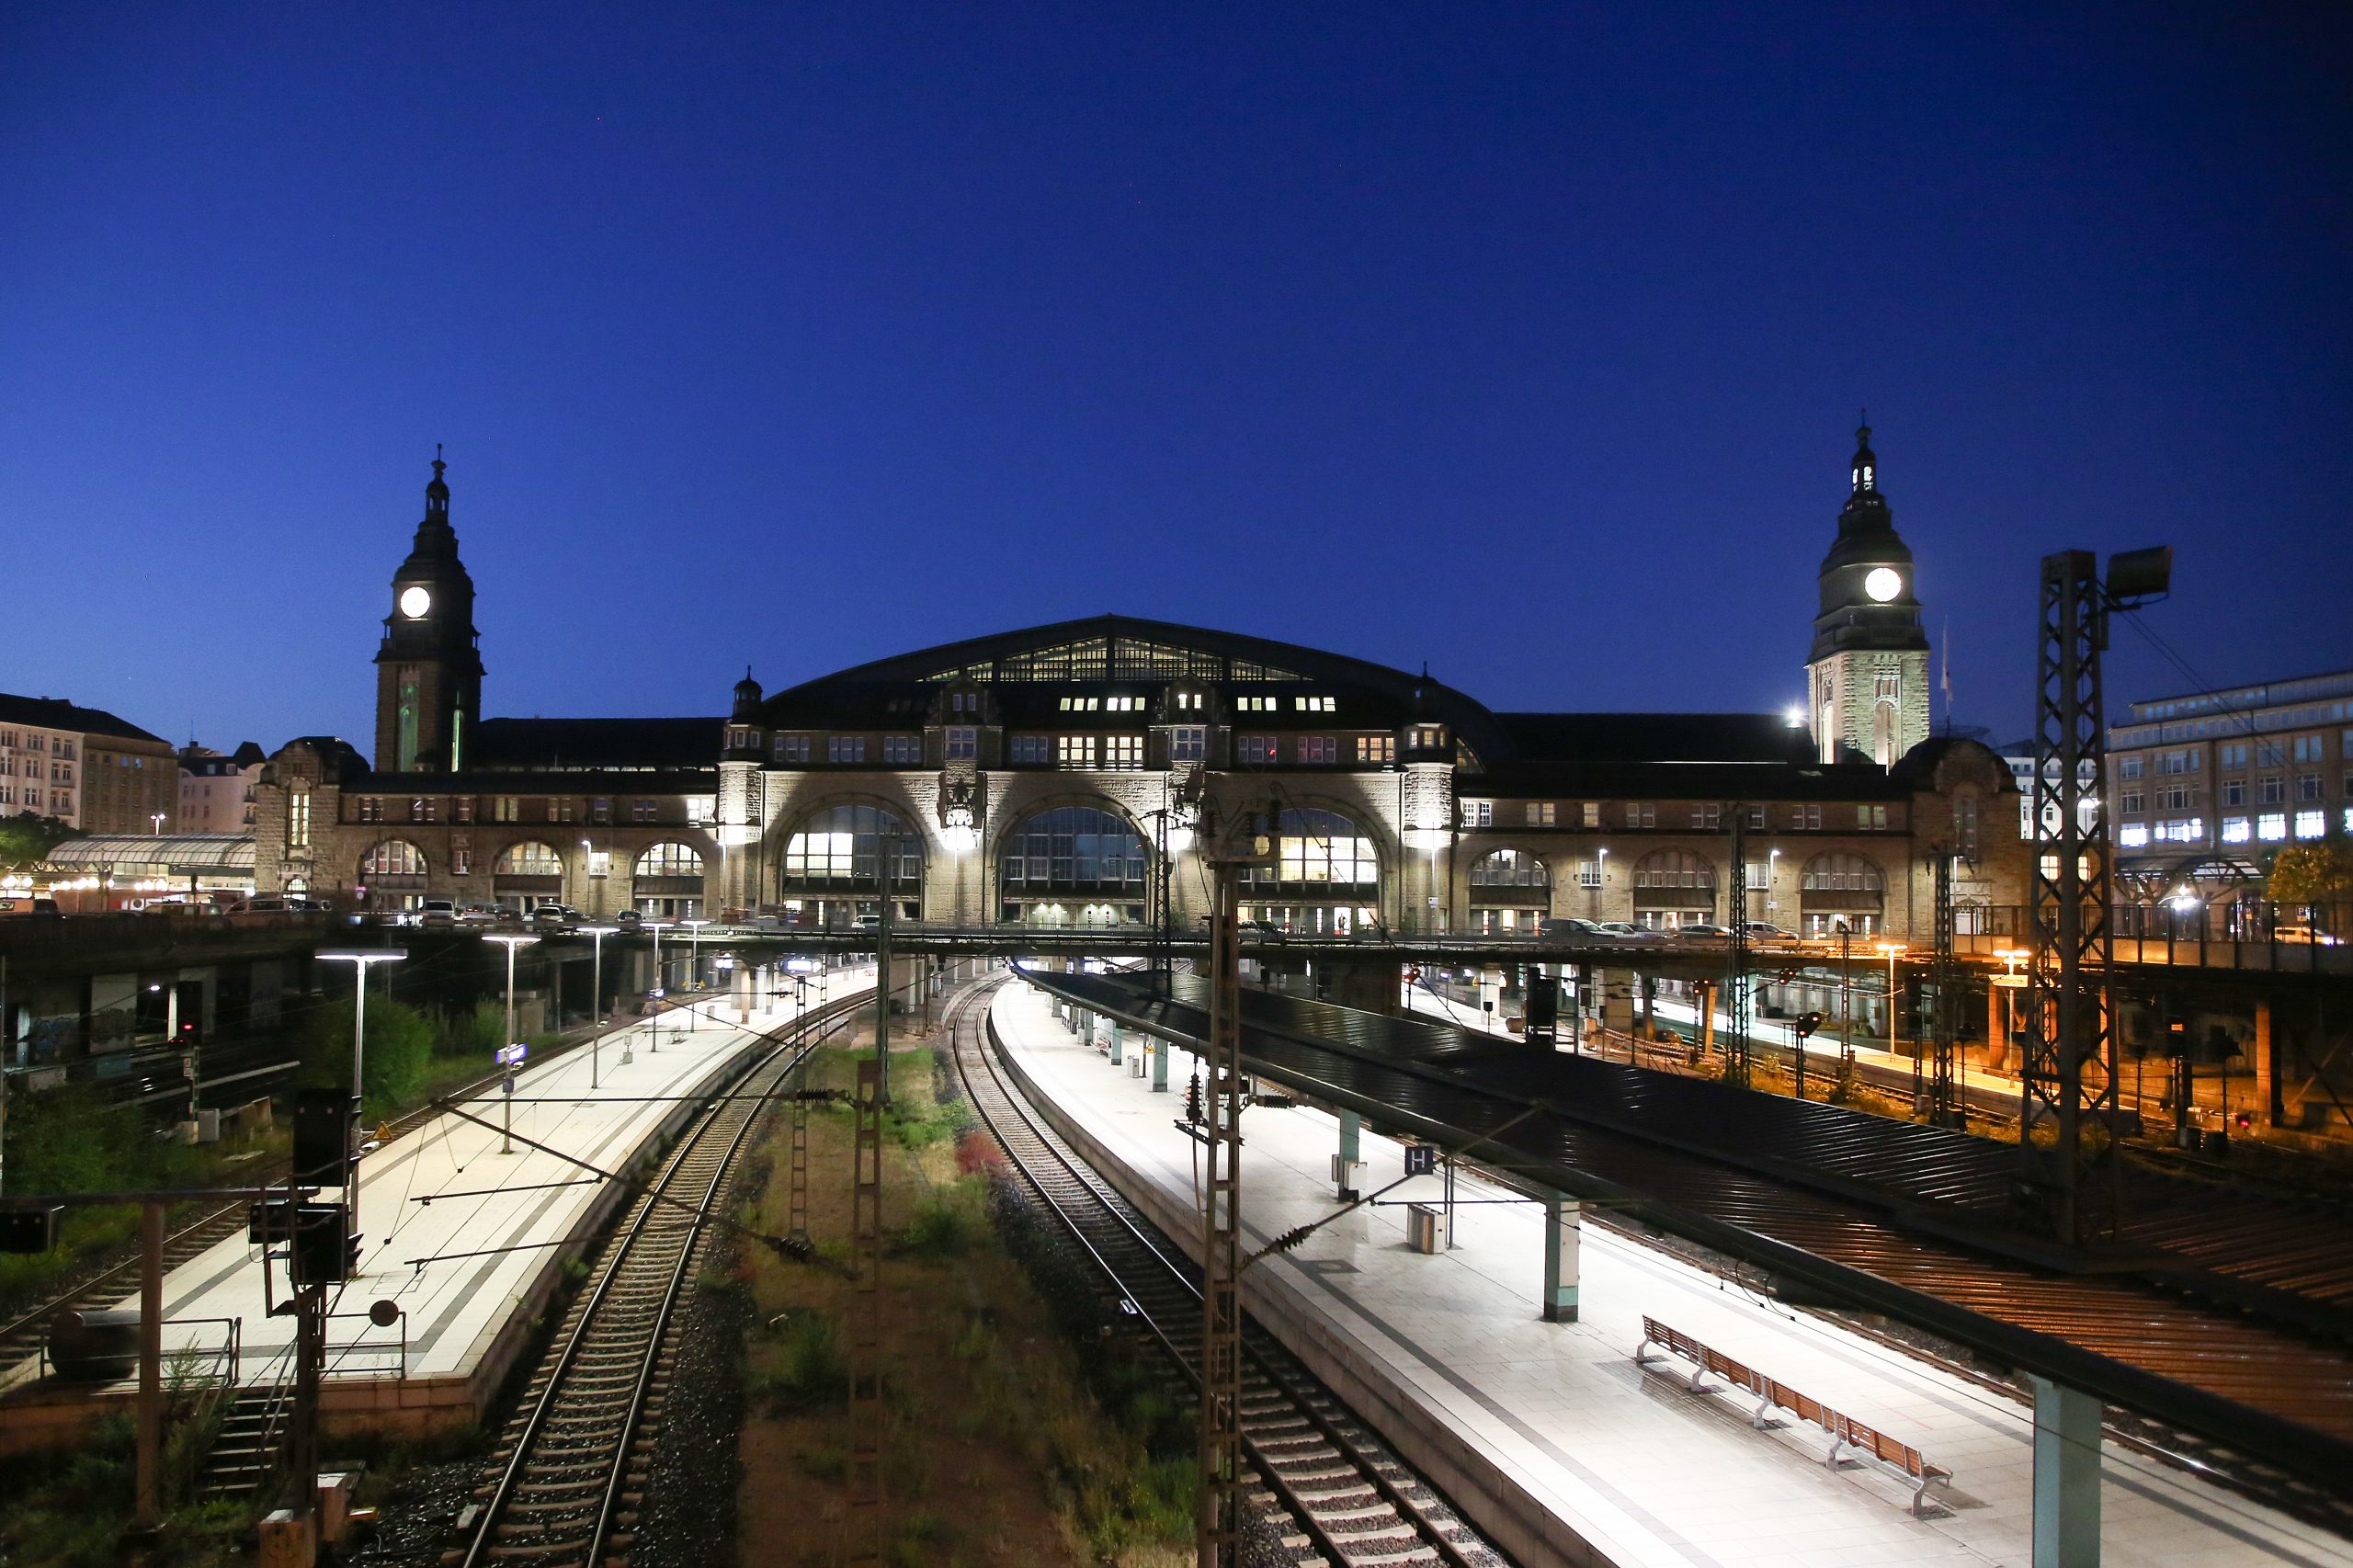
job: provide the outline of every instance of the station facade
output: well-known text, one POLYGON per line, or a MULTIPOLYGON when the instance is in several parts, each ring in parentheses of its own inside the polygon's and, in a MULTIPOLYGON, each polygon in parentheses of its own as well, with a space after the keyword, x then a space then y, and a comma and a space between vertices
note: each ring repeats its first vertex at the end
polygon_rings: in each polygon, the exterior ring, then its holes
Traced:
POLYGON ((2015 836, 2016 787, 2002 759, 1976 742, 1929 737, 1911 557, 1892 528, 1865 429, 1837 540, 1825 560, 1808 676, 1813 715, 1497 712, 1433 677, 1267 639, 1114 615, 1007 632, 883 659, 767 695, 746 673, 725 716, 680 719, 483 720, 480 645, 439 460, 412 551, 396 570, 377 663, 378 716, 372 757, 335 737, 301 738, 273 755, 256 794, 256 869, 260 887, 386 910, 437 899, 521 908, 555 901, 606 917, 627 906, 669 920, 756 915, 806 927, 850 928, 881 914, 933 924, 1144 926, 1163 918, 1189 932, 1210 906, 1204 837, 1273 828, 1275 863, 1246 874, 1245 917, 1302 935, 1529 931, 1548 915, 1669 928, 1726 918, 1732 878, 1743 879, 1747 915, 1807 934, 1927 940, 1936 859, 1954 857, 1960 927, 1982 929, 2025 899, 2025 847, 2015 836))

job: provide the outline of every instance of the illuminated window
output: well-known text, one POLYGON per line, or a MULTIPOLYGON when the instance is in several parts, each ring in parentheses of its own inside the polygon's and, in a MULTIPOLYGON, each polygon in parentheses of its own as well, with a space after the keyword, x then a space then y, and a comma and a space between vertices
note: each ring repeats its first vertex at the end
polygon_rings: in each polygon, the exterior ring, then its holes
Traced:
POLYGON ((635 878, 673 877, 699 877, 703 874, 704 863, 700 853, 690 845, 674 841, 656 844, 640 853, 633 863, 632 873, 635 878))
POLYGON ((2320 838, 2326 833, 2325 811, 2320 809, 2301 809, 2294 813, 2294 835, 2300 839, 2320 838))
POLYGON ((1198 692, 1178 692, 1174 695, 1172 701, 1173 709, 1181 711, 1199 711, 1203 710, 1205 701, 1204 694, 1198 692))
POLYGON ((2221 838, 2224 844, 2243 844, 2252 841, 2252 824, 2249 819, 2244 816, 2223 818, 2221 824, 2221 838))
POLYGON ((1096 767, 1097 737, 1086 734, 1067 734, 1058 737, 1056 761, 1058 767, 1064 769, 1086 769, 1096 767))
POLYGON ((494 863, 494 874, 504 876, 556 877, 563 874, 563 865, 560 854, 552 846, 540 841, 528 841, 508 846, 500 853, 494 863))
POLYGON ((877 887, 884 837, 892 841, 894 887, 911 889, 919 884, 921 870, 920 844, 895 813, 869 805, 839 805, 822 811, 803 823, 788 839, 781 871, 784 892, 877 887))
POLYGON ((1052 760, 1052 737, 1038 734, 1017 734, 1010 738, 1010 761, 1017 765, 1044 765, 1052 760))
POLYGON ((1373 841, 1361 835, 1353 821, 1337 813, 1313 809, 1285 809, 1277 820, 1277 864, 1248 868, 1243 872, 1245 884, 1264 893, 1340 888, 1374 889, 1379 881, 1378 860, 1373 841))
POLYGON ((371 846, 363 856, 359 864, 359 874, 363 881, 381 883, 393 879, 421 879, 426 875, 426 864, 422 852, 414 844, 400 840, 387 840, 371 846))
POLYGON ((1115 892, 1140 893, 1146 877, 1146 853, 1142 839, 1123 818, 1094 807, 1066 806, 1049 809, 1025 820, 1004 839, 999 864, 1001 885, 1008 894, 1115 892))
POLYGON ((970 726, 950 726, 944 731, 944 757, 949 760, 961 760, 977 758, 977 729, 970 726))
POLYGON ((1591 889, 1602 886, 1602 864, 1598 859, 1580 860, 1577 867, 1576 881, 1580 887, 1591 889))
POLYGON ((1525 824, 1534 826, 1553 826, 1556 822, 1557 803, 1551 801, 1524 801, 1525 824))
POLYGON ((2287 835, 2287 824, 2285 812, 2266 812, 2259 814, 2256 820, 2257 837, 2264 842, 2276 842, 2284 840, 2287 835))
POLYGON ((1492 825, 1494 803, 1491 800, 1467 799, 1460 802, 1462 824, 1467 827, 1484 827, 1492 825))
POLYGON ((922 757, 921 736, 910 734, 891 734, 883 737, 883 759, 886 764, 904 766, 921 765, 922 757))
POLYGON ((312 797, 308 785, 298 785, 289 795, 286 839, 289 847, 307 847, 311 842, 311 824, 312 797))
POLYGON ((1140 734, 1114 734, 1103 738, 1102 766, 1107 769, 1120 770, 1141 770, 1144 765, 1144 737, 1140 734))
POLYGON ((1238 759, 1241 763, 1255 765, 1272 765, 1278 760, 1279 745, 1278 738, 1270 735, 1245 735, 1237 738, 1238 759))
POLYGON ((829 763, 842 763, 861 764, 866 761, 866 737, 858 735, 836 735, 827 737, 827 759, 829 763))
POLYGON ((1336 710, 1335 699, 1327 696, 1301 696, 1294 699, 1294 710, 1328 712, 1336 710))
POLYGON ((1338 747, 1336 738, 1328 736, 1301 736, 1297 742, 1297 757, 1301 764, 1330 764, 1339 760, 1338 747))
POLYGON ((1537 890, 1549 889, 1551 882, 1549 869, 1540 859, 1519 851, 1506 848, 1495 851, 1475 861, 1471 868, 1469 879, 1472 887, 1504 887, 1537 890))
POLYGON ((1177 726, 1169 731, 1171 763, 1203 762, 1206 758, 1207 728, 1202 726, 1177 726))
POLYGON ((2126 824, 2120 825, 2118 831, 2118 841, 2120 846, 2127 848, 2139 848, 2146 846, 2150 839, 2150 831, 2145 824, 2126 824))
POLYGON ((1106 699, 1105 706, 1108 711, 1132 712, 1144 710, 1147 705, 1144 699, 1135 696, 1114 696, 1106 699))
POLYGON ((1582 825, 1589 829, 1600 827, 1600 802, 1583 802, 1581 809, 1582 825))
POLYGON ((1387 764, 1394 761, 1394 737, 1391 735, 1358 735, 1356 744, 1356 760, 1360 763, 1387 764))
POLYGON ((1888 824, 1888 810, 1884 804, 1857 806, 1858 829, 1885 829, 1888 824))
POLYGON ((512 823, 519 820, 519 799, 515 797, 494 797, 493 821, 502 823, 512 823))
POLYGON ((451 848, 451 871, 454 876, 470 876, 472 871, 472 850, 470 846, 459 845, 451 848))
POLYGON ((1248 712, 1273 712, 1279 710, 1279 701, 1276 698, 1261 696, 1246 696, 1237 699, 1237 710, 1248 712))

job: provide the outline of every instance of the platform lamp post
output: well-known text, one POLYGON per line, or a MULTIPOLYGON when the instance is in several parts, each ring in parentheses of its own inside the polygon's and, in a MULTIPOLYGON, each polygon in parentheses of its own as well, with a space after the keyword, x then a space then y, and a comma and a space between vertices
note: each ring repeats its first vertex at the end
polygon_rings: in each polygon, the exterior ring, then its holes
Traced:
POLYGON ((578 929, 592 936, 591 1056, 592 1065, 592 1091, 599 1087, 599 1050, 604 1018, 601 990, 601 943, 603 936, 617 934, 620 928, 613 926, 584 926, 578 929))
POLYGON ((502 1154, 512 1154, 511 1131, 511 1108, 513 1088, 512 1056, 516 1026, 515 992, 515 964, 517 949, 536 943, 539 939, 536 936, 489 933, 483 939, 501 945, 506 949, 505 1048, 501 1054, 509 1069, 504 1079, 505 1091, 502 1122, 502 1154))
MULTIPOLYGON (((672 927, 673 922, 647 920, 642 923, 641 928, 651 931, 654 938, 653 953, 654 991, 657 996, 666 993, 661 951, 662 931, 672 927)), ((648 1022, 649 1049, 658 1055, 659 1022, 648 1022)), ((623 1064, 629 1064, 632 1059, 631 1045, 625 1041, 623 1064)))
MULTIPOLYGON (((688 990, 691 991, 699 988, 699 944, 700 929, 711 923, 708 918, 680 920, 679 924, 689 929, 690 959, 688 990)), ((688 1006, 689 1031, 696 1029, 698 1022, 697 1010, 691 1003, 688 1006)))
POLYGON ((1876 945, 1878 953, 1885 959, 1887 967, 1885 993, 1888 1016, 1890 1054, 1897 1053, 1899 1042, 1895 990, 1895 965, 1897 958, 1906 950, 1903 943, 1882 940, 1876 945))
MULTIPOLYGON (((355 1017, 353 1040, 351 1094, 355 1112, 359 1107, 363 1092, 364 1028, 367 973, 370 964, 403 960, 407 955, 404 949, 355 949, 319 951, 313 956, 321 960, 351 963, 355 971, 355 1017)), ((347 1146, 346 1169, 350 1177, 347 1196, 347 1233, 357 1234, 359 1208, 359 1194, 356 1170, 349 1169, 347 1146)))

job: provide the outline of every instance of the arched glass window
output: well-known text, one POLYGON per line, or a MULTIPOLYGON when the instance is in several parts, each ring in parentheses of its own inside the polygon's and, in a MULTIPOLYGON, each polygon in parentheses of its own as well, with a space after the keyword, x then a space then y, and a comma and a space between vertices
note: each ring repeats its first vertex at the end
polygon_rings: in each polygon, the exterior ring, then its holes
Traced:
POLYGON ((699 852, 690 845, 671 841, 651 846, 637 857, 633 866, 633 875, 637 878, 699 878, 703 874, 704 863, 699 852))
POLYGON ((1001 886, 1007 896, 1054 892, 1142 895, 1147 873, 1147 856, 1141 837, 1124 819, 1110 812, 1086 806, 1061 806, 1043 811, 1023 821, 1002 839, 999 869, 1001 886))
POLYGON ((1850 852, 1827 852, 1810 858, 1802 870, 1801 891, 1880 893, 1884 892, 1884 877, 1879 866, 1863 857, 1850 852))
POLYGON ((552 846, 540 841, 528 841, 508 846, 499 854, 494 867, 494 875, 515 876, 555 877, 563 875, 563 864, 559 852, 552 846))
POLYGON ((1277 823, 1277 865, 1245 869, 1245 886, 1298 891, 1330 888, 1336 891, 1360 890, 1369 894, 1379 887, 1380 870, 1376 847, 1351 819, 1332 812, 1311 808, 1282 810, 1277 823))
POLYGON ((1633 869, 1633 885, 1638 889, 1679 889, 1712 891, 1717 881, 1714 863, 1682 850, 1659 850, 1641 858, 1633 869))
POLYGON ((843 804, 823 810, 802 823, 788 840, 781 866, 782 883, 787 892, 876 887, 883 838, 892 839, 893 887, 913 890, 920 885, 922 860, 920 840, 904 821, 887 810, 866 804, 843 804))
POLYGON ((381 881, 386 878, 405 877, 422 878, 426 872, 426 858, 417 846, 406 841, 388 840, 374 845, 362 857, 358 870, 363 881, 381 881))
POLYGON ((1551 883, 1549 869, 1543 862, 1531 855, 1517 850, 1506 848, 1494 851, 1473 863, 1470 872, 1470 882, 1475 888, 1502 888, 1540 891, 1549 890, 1551 883))

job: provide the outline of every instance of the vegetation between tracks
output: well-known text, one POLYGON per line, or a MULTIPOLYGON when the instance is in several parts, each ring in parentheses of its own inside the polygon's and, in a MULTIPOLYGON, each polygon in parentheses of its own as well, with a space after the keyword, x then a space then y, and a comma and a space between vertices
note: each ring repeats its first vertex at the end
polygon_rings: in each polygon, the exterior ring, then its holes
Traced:
MULTIPOLYGON (((924 1050, 893 1052, 893 1106, 884 1120, 884 1256, 879 1306, 889 1432, 882 1453, 892 1560, 927 1565, 1099 1563, 1160 1568, 1189 1561, 1192 1426, 1130 1342, 1108 1337, 1101 1290, 1059 1255, 1004 1177, 1000 1155, 953 1096, 951 1068, 924 1050)), ((756 1306, 744 1364, 747 1399, 740 1512, 745 1562, 818 1565, 847 1560, 847 1281, 835 1270, 790 1265, 743 1248, 737 1278, 756 1306)), ((847 1105, 812 1107, 809 1144, 811 1227, 824 1263, 847 1258, 852 1117, 847 1105)), ((788 1126, 779 1118, 748 1218, 763 1232, 780 1229, 789 1212, 788 1126)), ((854 1052, 835 1050, 818 1060, 812 1085, 848 1090, 855 1082, 854 1052)))

